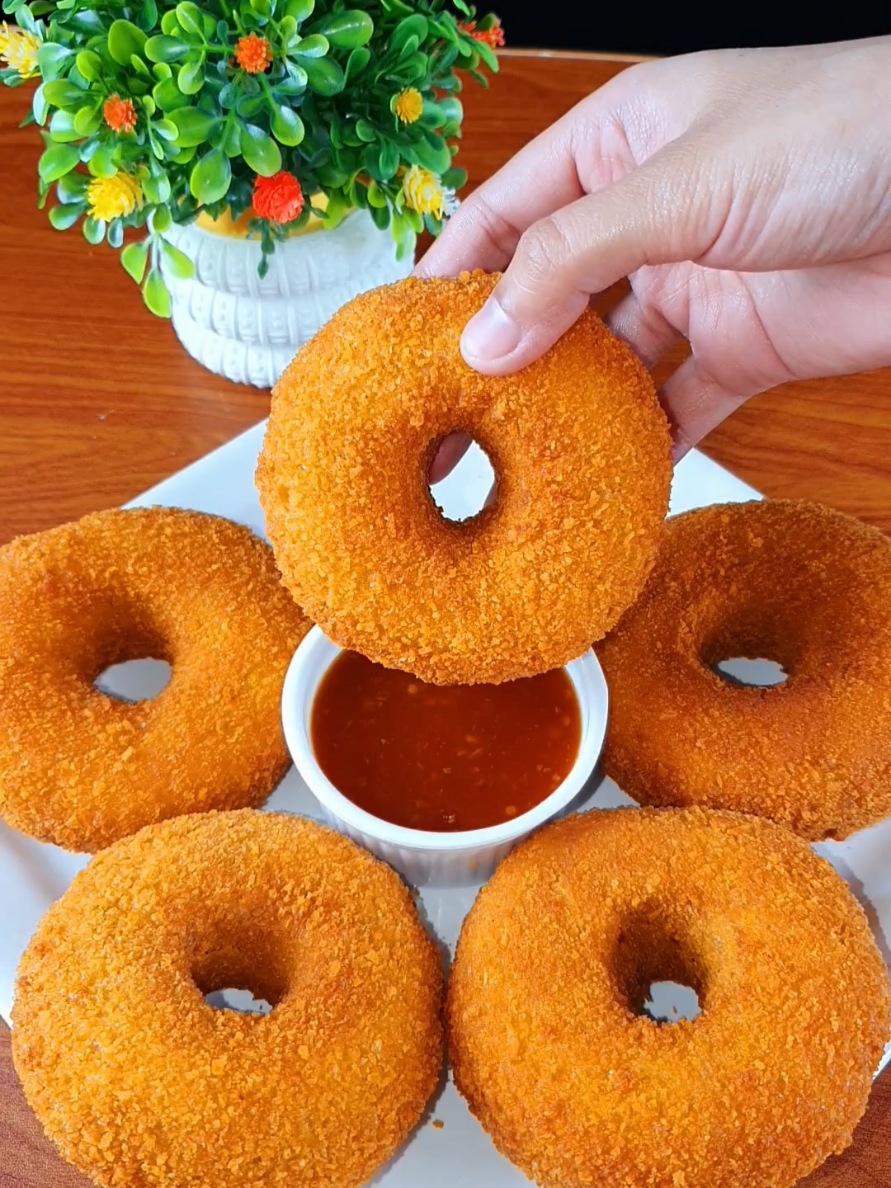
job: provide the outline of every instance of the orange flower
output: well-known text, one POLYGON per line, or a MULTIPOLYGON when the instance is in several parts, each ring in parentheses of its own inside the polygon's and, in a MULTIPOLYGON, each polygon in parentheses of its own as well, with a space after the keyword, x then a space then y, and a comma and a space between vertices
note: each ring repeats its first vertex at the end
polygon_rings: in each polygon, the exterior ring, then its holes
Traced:
POLYGON ((238 63, 248 74, 257 74, 265 71, 272 62, 272 51, 269 41, 252 31, 250 34, 241 37, 235 45, 235 55, 238 63))
POLYGON ((115 131, 121 133, 130 133, 134 131, 137 119, 135 108, 130 98, 123 99, 115 92, 103 103, 103 115, 106 123, 115 131))
POLYGON ((492 26, 485 30, 477 30, 477 21, 460 22, 458 26, 459 30, 470 35, 473 39, 484 42, 494 50, 505 46, 505 40, 503 28, 500 19, 496 18, 492 26))
POLYGON ((294 221, 300 214, 304 206, 304 197, 298 180, 287 171, 281 171, 271 177, 258 176, 255 181, 252 202, 255 213, 260 217, 282 224, 294 221))

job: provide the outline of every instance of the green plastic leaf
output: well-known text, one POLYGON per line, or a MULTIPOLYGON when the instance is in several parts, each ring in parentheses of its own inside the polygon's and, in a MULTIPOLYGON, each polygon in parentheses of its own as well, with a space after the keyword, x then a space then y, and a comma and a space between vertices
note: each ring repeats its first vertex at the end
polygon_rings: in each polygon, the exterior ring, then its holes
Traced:
POLYGON ((188 107, 191 99, 180 91, 176 81, 171 77, 156 84, 152 92, 153 97, 159 108, 164 112, 169 114, 178 109, 188 107))
POLYGON ((404 82, 411 83, 419 80, 426 75, 428 68, 428 58, 426 54, 419 52, 410 54, 406 59, 400 61, 395 77, 404 82))
POLYGON ((426 40, 428 33, 428 25, 426 17, 419 13, 414 13, 399 22, 392 34, 390 40, 390 48, 394 50, 401 50, 409 38, 416 37, 419 45, 426 40))
POLYGON ((345 81, 348 81, 360 75, 366 68, 371 58, 371 53, 367 48, 363 47, 352 50, 350 54, 345 69, 345 81))
POLYGON ((217 97, 220 107, 225 111, 231 110, 236 104, 241 92, 239 87, 232 82, 223 86, 217 97))
POLYGON ((369 206, 381 208, 387 205, 387 197, 385 193, 379 189, 376 183, 372 183, 368 188, 368 200, 369 206))
POLYGON ((189 52, 191 47, 186 42, 179 38, 162 34, 150 38, 145 42, 144 54, 151 62, 172 62, 180 60, 189 52))
POLYGON ((298 24, 307 19, 313 13, 315 0, 287 0, 284 11, 284 15, 292 17, 298 24))
POLYGON ((90 82, 98 80, 102 76, 103 66, 102 61, 98 54, 90 50, 80 50, 75 59, 77 68, 83 77, 90 82))
POLYGON ((57 180, 76 166, 81 158, 78 149, 70 145, 62 144, 52 144, 42 154, 38 163, 38 172, 41 179, 47 184, 57 180))
POLYGON ((443 185, 456 191, 462 189, 467 181, 468 175, 466 170, 462 168, 453 166, 444 172, 441 177, 443 185))
POLYGON ((143 31, 148 32, 154 28, 158 20, 158 9, 156 0, 144 0, 142 6, 136 19, 136 22, 143 31))
POLYGON ((152 231, 160 234, 167 231, 172 224, 172 214, 167 206, 160 206, 150 213, 149 220, 150 227, 152 231))
POLYGON ((484 63, 493 73, 497 73, 499 69, 499 64, 497 56, 490 46, 486 43, 478 40, 475 44, 475 49, 481 59, 484 63))
POLYGON ((104 144, 99 146, 89 159, 87 163, 90 173, 96 177, 112 177, 118 170, 118 152, 116 146, 109 144, 104 144))
POLYGON ((162 34, 176 37, 180 31, 176 16, 175 10, 171 9, 162 13, 160 24, 162 34))
POLYGON ((85 104, 76 112, 72 122, 78 137, 84 137, 94 134, 102 126, 101 104, 85 104))
POLYGON ((291 52, 303 58, 314 59, 321 58, 328 53, 329 45, 327 38, 319 34, 313 34, 297 41, 291 48, 291 52))
POLYGON ((387 181, 394 177, 398 169, 400 161, 400 154, 398 146, 388 141, 381 144, 377 164, 377 171, 381 181, 387 181))
POLYGON ((251 118, 255 116, 264 108, 266 101, 264 96, 260 95, 241 95, 236 103, 236 110, 239 115, 245 118, 251 118))
POLYGON ((142 98, 141 103, 143 109, 149 117, 153 116, 155 114, 157 105, 152 97, 147 95, 142 98))
POLYGON ((406 157, 423 168, 440 175, 451 167, 451 154, 448 146, 440 136, 427 136, 417 142, 405 147, 406 157))
POLYGON ((300 65, 291 61, 286 62, 287 76, 278 82, 275 87, 276 95, 293 96, 302 95, 308 84, 308 78, 307 71, 300 65))
POLYGON ((99 14, 91 9, 82 9, 71 14, 66 22, 82 33, 89 35, 104 35, 105 27, 99 14))
POLYGON ((49 221, 56 230, 66 230, 75 224, 84 212, 83 203, 57 206, 49 210, 49 221))
POLYGON ((374 22, 368 13, 360 10, 347 10, 331 14, 315 30, 324 35, 332 45, 342 48, 354 48, 366 45, 374 31, 374 22))
POLYGON ((190 174, 189 187, 193 196, 202 204, 211 204, 225 197, 231 180, 231 167, 228 158, 221 148, 213 148, 197 161, 190 174))
POLYGON ((145 273, 148 255, 148 246, 146 241, 128 244, 123 250, 120 257, 121 263, 125 270, 137 284, 141 284, 145 273))
POLYGON ((175 127, 177 132, 176 141, 178 147, 182 148, 201 145, 207 141, 220 122, 219 117, 211 115, 195 107, 190 106, 176 110, 170 113, 170 121, 175 127))
POLYGON ((143 298, 146 306, 154 314, 159 317, 166 318, 170 317, 170 297, 160 270, 153 268, 150 272, 143 288, 143 298))
POLYGON ((309 88, 324 96, 333 96, 343 90, 345 80, 342 69, 336 62, 329 58, 303 58, 302 64, 306 72, 309 88))
POLYGON ((49 105, 45 98, 43 83, 35 89, 32 99, 32 112, 34 119, 38 125, 43 126, 46 122, 49 115, 49 105))
POLYGON ((241 155, 242 125, 238 122, 228 122, 227 120, 220 143, 227 156, 231 159, 241 155))
POLYGON ((161 119, 153 122, 152 127, 153 131, 159 136, 165 140, 178 142, 179 131, 178 125, 170 119, 161 119))
POLYGON ((195 268, 192 260, 184 253, 165 240, 162 243, 162 251, 165 264, 172 275, 181 279, 188 279, 194 276, 195 268))
POLYGON ((110 246, 115 249, 120 249, 123 243, 124 235, 124 230, 122 222, 118 219, 114 219, 108 226, 106 234, 106 239, 110 246))
POLYGON ((152 67, 153 76, 159 81, 169 80, 172 76, 172 71, 170 66, 165 63, 155 63, 152 67))
POLYGON ((249 0, 252 9, 261 17, 268 19, 272 13, 272 5, 271 0, 249 0))
POLYGON ((90 181, 89 177, 79 172, 70 172, 58 180, 56 190, 59 203, 68 204, 80 202, 84 197, 90 181))
POLYGON ((113 21, 109 29, 107 42, 109 52, 114 60, 120 65, 129 66, 132 55, 142 55, 147 41, 146 34, 137 25, 127 20, 119 19, 113 21))
POLYGON ((190 34, 203 41, 203 22, 202 13, 198 6, 189 0, 184 0, 177 4, 175 9, 177 22, 184 33, 190 34))
POLYGON ((50 134, 54 142, 63 143, 69 143, 82 138, 74 125, 74 118, 69 111, 56 111, 51 118, 49 126, 50 134))
POLYGON ((294 147, 300 144, 304 138, 305 130, 303 122, 299 115, 288 106, 277 106, 271 120, 271 130, 276 139, 282 144, 289 147, 294 147))
POLYGON ((130 65, 136 72, 149 80, 152 76, 148 66, 140 56, 135 54, 131 56, 130 65))
POLYGON ((242 129, 241 138, 241 153, 248 166, 261 176, 272 176, 281 169, 281 151, 273 139, 256 126, 245 124, 242 129))
POLYGON ((143 192, 147 201, 154 204, 166 203, 169 199, 171 194, 171 184, 165 173, 152 174, 144 178, 142 182, 143 192))
POLYGON ((356 131, 360 140, 366 143, 374 143, 378 138, 378 131, 367 121, 361 118, 356 122, 356 131))
POLYGON ((61 108, 69 106, 78 107, 82 104, 84 97, 84 92, 67 79, 57 79, 43 84, 43 98, 49 105, 61 108))
POLYGON ((68 65, 74 55, 72 50, 64 46, 48 41, 40 45, 37 55, 39 68, 43 79, 47 81, 57 78, 68 65))
POLYGON ((87 217, 84 222, 83 227, 83 233, 86 241, 95 246, 102 242, 104 238, 106 230, 106 225, 104 221, 95 219, 91 217, 87 217))
POLYGON ((389 226, 390 218, 390 213, 387 206, 377 207, 369 205, 369 209, 373 221, 378 228, 382 230, 389 226))
POLYGON ((189 96, 196 94, 200 91, 204 83, 205 77, 203 60, 186 63, 180 71, 177 80, 177 85, 182 93, 189 96))

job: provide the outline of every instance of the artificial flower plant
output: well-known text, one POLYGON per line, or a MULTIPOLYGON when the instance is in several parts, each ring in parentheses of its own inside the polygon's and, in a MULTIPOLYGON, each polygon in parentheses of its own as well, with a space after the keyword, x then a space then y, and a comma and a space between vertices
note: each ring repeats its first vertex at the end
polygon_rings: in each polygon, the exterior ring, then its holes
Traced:
POLYGON ((390 227, 400 255, 411 249, 421 228, 437 234, 466 175, 452 164, 462 119, 460 70, 487 84, 482 68, 497 71, 496 49, 504 44, 499 20, 492 14, 478 19, 464 0, 186 0, 3 0, 3 10, 14 23, 0 22, 0 79, 13 86, 39 78, 28 121, 40 125, 46 146, 38 164, 40 203, 45 204, 53 186, 59 203, 48 210, 51 224, 62 231, 80 222, 88 242, 120 248, 123 267, 141 287, 147 307, 165 317, 170 305, 159 262, 176 275, 192 275, 192 261, 164 238, 172 223, 189 223, 203 211, 214 219, 228 210, 234 219, 253 209, 249 227, 262 243, 261 275, 275 244, 315 215, 332 228, 353 208, 367 208, 378 228, 390 227), (127 228, 145 228, 146 237, 124 243, 127 228))

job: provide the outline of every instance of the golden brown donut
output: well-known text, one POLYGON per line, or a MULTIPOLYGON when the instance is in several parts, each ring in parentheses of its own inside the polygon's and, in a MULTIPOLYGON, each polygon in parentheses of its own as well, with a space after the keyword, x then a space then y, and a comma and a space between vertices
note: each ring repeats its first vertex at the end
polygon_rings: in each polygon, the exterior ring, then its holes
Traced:
POLYGON ((15 540, 0 551, 0 816, 26 834, 75 850, 95 851, 149 823, 182 813, 260 805, 289 765, 280 725, 280 696, 286 666, 310 625, 283 588, 269 547, 246 528, 218 517, 166 508, 103 511, 48 531, 15 540), (101 693, 92 682, 111 664, 146 656, 169 661, 173 671, 168 685, 155 699, 129 704, 101 693))
POLYGON ((440 962, 407 890, 392 871, 346 838, 300 818, 246 811, 185 817, 150 827, 98 854, 44 917, 20 964, 13 1008, 13 1058, 28 1100, 64 1158, 107 1188, 280 1188, 349 1188, 365 1183, 392 1156, 418 1121, 438 1078, 442 1059, 440 962), (216 1010, 204 1000, 205 992, 242 987, 274 1005, 266 1017, 216 1010))
POLYGON ((543 1188, 788 1188, 833 1153, 846 1149, 865 1105, 891 1022, 887 974, 861 908, 832 868, 791 832, 761 819, 698 809, 622 809, 587 813, 547 827, 514 850, 481 893, 464 923, 449 984, 446 1021, 456 1084, 500 1151, 543 1188), (702 1012, 694 1019, 660 1024, 640 1012, 651 985, 662 980, 685 984, 697 991, 702 1012))
POLYGON ((299 353, 277 385, 257 476, 268 531, 285 583, 311 618, 338 644, 433 683, 494 683, 547 671, 580 655, 610 628, 643 586, 661 538, 670 482, 669 431, 651 379, 634 354, 588 311, 543 358, 515 376, 494 378, 475 373, 461 359, 458 342, 464 325, 491 291, 497 278, 478 273, 447 280, 407 280, 359 296, 339 311, 299 353), (445 521, 429 492, 427 471, 440 441, 456 430, 466 432, 485 448, 498 478, 495 504, 464 523, 445 521))
POLYGON ((891 542, 879 531, 833 510, 809 503, 758 501, 704 508, 670 519, 663 550, 643 594, 597 651, 608 682, 611 702, 604 761, 606 770, 630 796, 646 804, 724 807, 768 817, 811 839, 842 838, 891 814, 891 732, 883 728, 891 705, 891 542), (734 685, 711 670, 718 661, 741 656, 776 660, 789 676, 784 683, 763 689, 734 685))

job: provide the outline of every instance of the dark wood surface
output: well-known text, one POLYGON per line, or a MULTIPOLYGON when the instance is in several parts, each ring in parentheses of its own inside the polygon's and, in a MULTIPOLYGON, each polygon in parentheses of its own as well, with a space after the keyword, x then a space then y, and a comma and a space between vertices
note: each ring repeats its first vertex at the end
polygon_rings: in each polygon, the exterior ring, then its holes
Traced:
MULTIPOLYGON (((16 126, 27 110, 28 92, 0 90, 0 458, 0 542, 124 501, 265 417, 269 393, 229 383, 203 370, 180 349, 170 325, 147 314, 137 290, 107 247, 90 248, 78 233, 55 233, 35 206, 38 135, 16 126)), ((706 440, 705 451, 768 495, 816 498, 891 530, 891 371, 791 385, 750 401, 706 440)), ((461 159, 478 185, 526 141, 630 61, 612 57, 520 53, 503 55, 502 71, 487 94, 471 85, 465 90, 466 120, 461 159)), ((8 1035, 0 1024, 0 1188, 70 1188, 87 1183, 57 1159, 24 1102, 11 1065, 8 1035)), ((891 1075, 879 1079, 854 1145, 843 1157, 831 1160, 806 1183, 824 1188, 891 1188, 891 1075)))

